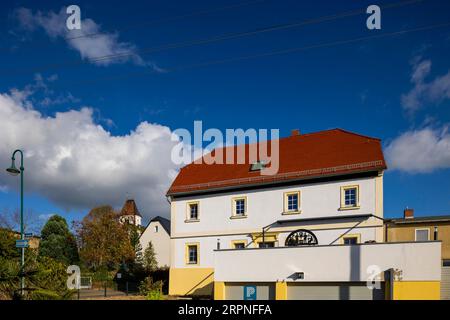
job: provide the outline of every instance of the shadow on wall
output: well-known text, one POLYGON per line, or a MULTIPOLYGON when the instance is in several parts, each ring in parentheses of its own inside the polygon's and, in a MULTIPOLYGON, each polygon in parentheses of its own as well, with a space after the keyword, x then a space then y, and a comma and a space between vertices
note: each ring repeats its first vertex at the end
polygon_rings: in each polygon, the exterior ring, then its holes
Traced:
MULTIPOLYGON (((350 272, 349 277, 351 282, 354 281, 360 281, 361 267, 361 245, 350 245, 350 253, 349 257, 350 261, 350 272)), ((346 285, 340 285, 339 288, 339 296, 340 300, 351 300, 350 291, 350 286, 346 285)))
POLYGON ((185 296, 206 297, 211 297, 213 296, 214 288, 214 283, 208 280, 209 279, 213 276, 214 272, 211 272, 199 282, 189 290, 186 292, 185 296))

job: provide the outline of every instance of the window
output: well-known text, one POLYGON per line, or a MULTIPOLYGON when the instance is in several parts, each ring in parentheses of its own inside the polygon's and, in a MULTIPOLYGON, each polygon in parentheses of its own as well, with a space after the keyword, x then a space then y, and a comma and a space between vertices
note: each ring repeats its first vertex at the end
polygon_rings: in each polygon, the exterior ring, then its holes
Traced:
POLYGON ((341 187, 341 210, 350 209, 355 209, 359 208, 359 186, 344 186, 346 187, 341 187))
POLYGON ((188 203, 187 204, 187 215, 186 222, 194 222, 199 221, 199 202, 190 202, 188 203))
POLYGON ((266 162, 264 161, 258 161, 254 163, 251 166, 250 171, 259 171, 266 167, 266 162))
POLYGON ((415 241, 429 241, 429 229, 416 229, 415 232, 415 241))
POLYGON ((197 265, 199 262, 199 244, 197 243, 188 243, 190 244, 186 244, 186 264, 191 265, 197 265))
POLYGON ((155 226, 154 229, 155 233, 158 233, 159 229, 158 226, 155 226))
POLYGON ((235 249, 245 249, 247 245, 247 241, 243 240, 239 240, 235 241, 232 241, 232 248, 235 249))
POLYGON ((344 235, 342 238, 342 244, 347 245, 354 245, 360 243, 360 234, 347 234, 349 235, 344 235))
POLYGON ((232 199, 233 211, 232 218, 242 218, 247 216, 247 201, 246 197, 237 197, 239 198, 234 198, 232 199))
POLYGON ((289 192, 284 194, 284 214, 291 214, 300 213, 300 192, 298 191, 296 192, 289 192))
POLYGON ((264 242, 259 242, 258 245, 259 248, 271 248, 275 247, 275 242, 271 241, 265 241, 267 242, 262 243, 264 242))
POLYGON ((239 200, 235 200, 235 211, 236 215, 245 215, 245 199, 237 199, 239 200))

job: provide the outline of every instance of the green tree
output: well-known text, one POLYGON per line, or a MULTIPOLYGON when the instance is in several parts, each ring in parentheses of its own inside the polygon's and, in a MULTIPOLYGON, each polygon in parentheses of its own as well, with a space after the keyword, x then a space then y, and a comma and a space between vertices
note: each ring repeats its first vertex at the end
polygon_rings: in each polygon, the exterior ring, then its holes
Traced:
POLYGON ((150 240, 147 247, 144 252, 143 259, 143 266, 147 272, 152 272, 156 270, 157 268, 157 264, 156 255, 153 246, 152 242, 150 240))
POLYGON ((118 216, 110 206, 102 206, 91 210, 78 226, 78 233, 80 248, 80 257, 85 262, 86 266, 95 271, 101 269, 106 268, 110 270, 117 269, 121 263, 128 263, 134 261, 135 253, 131 244, 127 227, 119 222, 118 216))
POLYGON ((53 215, 44 226, 41 232, 41 239, 39 249, 39 255, 42 257, 48 257, 67 265, 73 264, 78 262, 78 250, 75 238, 69 230, 66 220, 62 217, 58 215, 53 215))
POLYGON ((0 258, 5 258, 10 259, 15 258, 19 256, 19 252, 17 248, 15 246, 15 240, 18 239, 14 237, 14 233, 10 230, 5 228, 0 228, 0 258))

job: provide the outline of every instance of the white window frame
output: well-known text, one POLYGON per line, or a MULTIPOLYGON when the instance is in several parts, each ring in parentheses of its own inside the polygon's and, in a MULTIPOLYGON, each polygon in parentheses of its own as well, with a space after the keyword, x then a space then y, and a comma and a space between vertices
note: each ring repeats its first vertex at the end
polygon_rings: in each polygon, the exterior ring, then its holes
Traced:
POLYGON ((240 196, 238 197, 233 197, 231 203, 232 201, 232 214, 231 218, 234 219, 246 218, 247 216, 247 210, 248 206, 247 197, 245 196, 240 196), (244 214, 237 214, 236 209, 236 205, 237 201, 241 201, 239 200, 244 200, 244 214))
POLYGON ((417 239, 417 231, 427 231, 428 236, 428 240, 425 241, 430 241, 430 228, 416 228, 414 232, 415 236, 415 241, 419 241, 417 239))
POLYGON ((186 218, 185 222, 199 222, 200 220, 200 205, 199 201, 191 201, 186 203, 186 218), (191 206, 193 205, 197 205, 197 218, 191 218, 191 206))
POLYGON ((301 191, 292 191, 288 192, 284 192, 284 200, 283 211, 283 215, 300 214, 301 212, 301 191), (297 195, 298 200, 297 201, 297 210, 289 210, 288 207, 288 200, 290 195, 297 195))
POLYGON ((347 186, 342 186, 341 189, 340 206, 340 210, 351 210, 360 209, 360 189, 359 185, 349 185, 347 186), (356 204, 354 205, 346 205, 345 202, 345 191, 350 189, 356 189, 356 204))

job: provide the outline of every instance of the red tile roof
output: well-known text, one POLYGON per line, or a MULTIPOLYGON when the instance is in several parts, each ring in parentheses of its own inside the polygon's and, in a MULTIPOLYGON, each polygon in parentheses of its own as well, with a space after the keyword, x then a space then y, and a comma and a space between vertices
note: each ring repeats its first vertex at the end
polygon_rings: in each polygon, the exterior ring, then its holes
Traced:
MULTIPOLYGON (((380 140, 339 129, 334 129, 307 134, 290 136, 279 140, 279 169, 276 175, 264 176, 258 171, 250 171, 251 164, 248 159, 248 145, 246 145, 246 164, 196 164, 192 163, 182 168, 166 194, 173 195, 182 193, 249 185, 279 182, 316 177, 382 170, 386 169, 386 165, 382 151, 380 140)), ((270 143, 268 146, 270 155, 270 143)), ((234 145, 235 153, 238 154, 234 145)), ((218 151, 214 150, 213 155, 218 151)))

